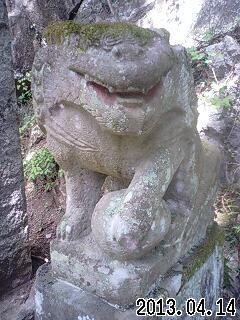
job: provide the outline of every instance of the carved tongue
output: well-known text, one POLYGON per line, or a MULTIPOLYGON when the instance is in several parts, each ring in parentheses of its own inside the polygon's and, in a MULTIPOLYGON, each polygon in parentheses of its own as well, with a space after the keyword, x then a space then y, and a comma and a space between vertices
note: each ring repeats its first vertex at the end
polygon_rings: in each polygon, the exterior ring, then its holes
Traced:
POLYGON ((156 87, 153 88, 149 90, 147 94, 140 92, 135 91, 131 92, 117 92, 116 90, 110 89, 93 81, 88 81, 86 85, 91 86, 91 87, 104 102, 109 105, 113 105, 117 100, 118 103, 128 107, 138 107, 142 105, 145 99, 146 100, 147 100, 153 96, 156 87))
POLYGON ((108 89, 105 87, 98 84, 94 82, 88 82, 87 85, 91 86, 97 94, 97 95, 101 97, 104 102, 109 105, 113 105, 116 101, 117 97, 116 93, 110 93, 108 89))

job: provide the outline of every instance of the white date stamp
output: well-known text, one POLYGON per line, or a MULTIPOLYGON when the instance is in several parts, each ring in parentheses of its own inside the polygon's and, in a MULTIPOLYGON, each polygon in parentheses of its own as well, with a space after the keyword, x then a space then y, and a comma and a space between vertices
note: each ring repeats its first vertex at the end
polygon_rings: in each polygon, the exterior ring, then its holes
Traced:
POLYGON ((186 300, 185 305, 182 309, 178 309, 176 299, 172 298, 163 299, 163 298, 156 299, 150 298, 148 299, 140 298, 136 300, 136 316, 158 316, 165 317, 171 316, 180 317, 185 314, 191 317, 197 316, 208 317, 221 317, 230 316, 234 317, 236 314, 236 303, 235 298, 231 298, 227 303, 221 298, 218 299, 215 304, 215 310, 213 311, 207 308, 205 298, 201 298, 198 302, 196 299, 190 298, 186 300))

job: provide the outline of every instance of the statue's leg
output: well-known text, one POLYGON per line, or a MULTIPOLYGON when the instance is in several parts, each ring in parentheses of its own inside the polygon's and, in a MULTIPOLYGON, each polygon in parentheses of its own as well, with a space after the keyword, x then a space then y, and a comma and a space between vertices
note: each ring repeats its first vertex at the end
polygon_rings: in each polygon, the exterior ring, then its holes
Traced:
POLYGON ((91 218, 94 208, 96 204, 99 200, 102 194, 101 188, 103 184, 105 177, 104 175, 84 169, 80 169, 76 167, 75 169, 69 170, 65 172, 66 180, 66 189, 67 193, 66 206, 66 212, 61 221, 57 229, 57 235, 58 239, 65 240, 76 240, 89 233, 91 229, 91 218))
POLYGON ((213 206, 214 201, 216 198, 217 187, 218 185, 217 180, 219 169, 219 152, 215 146, 209 143, 202 144, 199 139, 197 139, 190 154, 183 161, 177 171, 172 181, 164 198, 171 212, 173 217, 170 231, 163 247, 171 247, 174 245, 184 245, 185 241, 190 242, 186 239, 191 239, 190 243, 197 243, 205 236, 207 228, 213 220, 214 211, 213 206))
POLYGON ((186 155, 187 143, 180 145, 179 142, 167 148, 160 148, 151 158, 143 160, 137 169, 133 178, 128 188, 106 194, 101 199, 96 206, 92 220, 92 227, 93 233, 98 243, 106 253, 120 259, 124 260, 139 257, 148 252, 162 240, 168 231, 171 221, 171 214, 163 198, 174 174, 186 155))
POLYGON ((192 211, 194 207, 199 210, 205 201, 209 198, 209 194, 213 188, 213 186, 216 186, 219 169, 220 156, 219 151, 213 144, 206 141, 201 142, 198 137, 197 137, 191 151, 181 164, 170 185, 167 193, 164 197, 173 212, 175 211, 179 212, 182 206, 182 211, 192 211), (171 202, 176 202, 175 208, 171 202))

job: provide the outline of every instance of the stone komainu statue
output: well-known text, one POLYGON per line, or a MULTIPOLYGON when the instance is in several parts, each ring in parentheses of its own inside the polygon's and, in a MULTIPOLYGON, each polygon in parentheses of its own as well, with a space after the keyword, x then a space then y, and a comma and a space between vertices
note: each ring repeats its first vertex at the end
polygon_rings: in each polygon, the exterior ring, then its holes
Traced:
POLYGON ((218 162, 218 154, 209 143, 202 143, 196 129, 197 116, 196 99, 191 72, 184 47, 170 45, 168 32, 162 29, 153 31, 125 23, 103 23, 82 25, 75 22, 63 22, 54 24, 46 30, 47 46, 39 50, 33 65, 33 86, 34 106, 39 123, 47 135, 47 145, 66 175, 67 201, 66 211, 57 230, 57 239, 52 245, 52 268, 60 276, 114 303, 128 303, 147 293, 151 285, 205 236, 206 230, 213 218, 212 206, 216 191, 216 181, 218 162))

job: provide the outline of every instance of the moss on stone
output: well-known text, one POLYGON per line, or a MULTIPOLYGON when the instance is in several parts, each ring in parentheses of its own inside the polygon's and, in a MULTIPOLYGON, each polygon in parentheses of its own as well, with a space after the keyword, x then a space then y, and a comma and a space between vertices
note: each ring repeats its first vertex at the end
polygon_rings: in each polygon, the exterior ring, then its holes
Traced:
POLYGON ((183 264, 183 278, 184 282, 186 282, 198 271, 208 258, 214 250, 216 246, 222 246, 225 238, 223 230, 215 223, 208 229, 206 238, 204 241, 195 251, 183 264))
POLYGON ((153 31, 146 29, 144 29, 129 23, 122 23, 124 22, 114 23, 106 22, 91 24, 83 24, 72 21, 66 21, 62 22, 56 22, 47 27, 44 31, 44 35, 46 39, 48 44, 52 44, 61 45, 65 39, 73 35, 77 36, 78 40, 78 44, 80 48, 84 50, 90 46, 99 46, 104 35, 110 36, 113 40, 115 39, 131 37, 138 43, 141 45, 145 45, 154 38, 157 34, 153 31))

